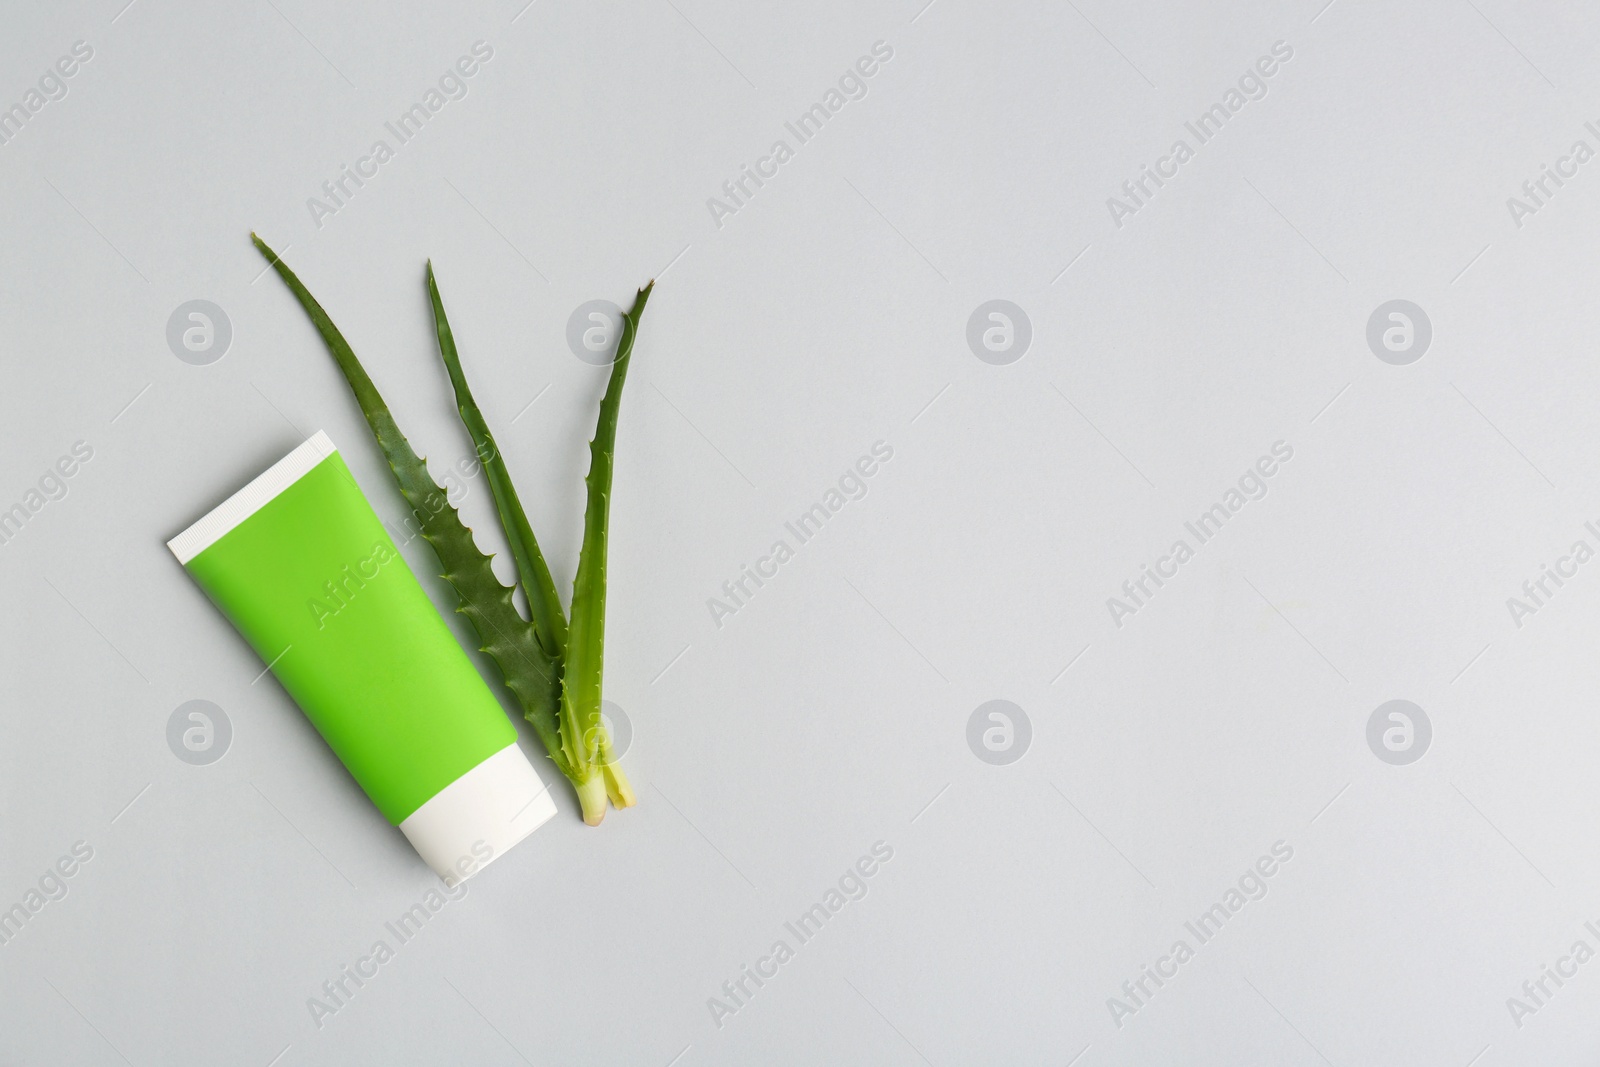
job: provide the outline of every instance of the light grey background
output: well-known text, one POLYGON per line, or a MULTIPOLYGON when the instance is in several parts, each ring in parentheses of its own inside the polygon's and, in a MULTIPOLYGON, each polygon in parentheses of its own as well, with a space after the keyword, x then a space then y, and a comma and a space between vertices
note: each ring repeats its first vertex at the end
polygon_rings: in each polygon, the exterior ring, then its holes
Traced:
MULTIPOLYGON (((1506 202, 1600 120, 1600 19, 1586 5, 1500 0, 1257 3, 667 0, 434 4, 75 0, 3 9, 0 106, 14 104, 78 40, 95 54, 0 152, 0 508, 12 505, 79 439, 94 456, 0 553, 0 907, 11 907, 79 840, 94 856, 0 953, 0 1064, 1079 1064, 1584 1064, 1600 1053, 1600 962, 1590 962, 1518 1026, 1506 1004, 1600 920, 1599 562, 1590 562, 1519 628, 1506 603, 1600 518, 1596 288, 1600 161, 1591 161, 1518 227, 1506 202), (479 878, 320 1028, 306 1004, 437 882, 359 792, 259 662, 176 565, 162 542, 319 427, 333 435, 381 515, 404 514, 354 404, 299 309, 247 243, 252 227, 277 246, 339 321, 437 472, 469 454, 431 340, 421 267, 432 256, 471 376, 564 589, 576 563, 587 440, 604 375, 566 350, 568 314, 658 277, 623 406, 614 505, 606 695, 631 718, 637 807, 588 830, 557 778, 558 817, 479 878), (1294 458, 1134 616, 1115 626, 1106 603, 1279 440, 1294 458), (894 459, 720 629, 706 604, 880 439, 894 459), (494 58, 338 212, 315 225, 306 204, 480 39, 494 58), (735 215, 716 224, 706 204, 880 40, 894 58, 735 215), (1117 227, 1106 204, 1280 40, 1294 55, 1152 200, 1117 227), (880 840, 894 858, 736 1014, 716 1024, 708 1004, 880 840), (1280 840, 1294 858, 1122 1026, 1107 1005, 1280 840), (1393 298, 1425 309, 1434 339, 1421 361, 1393 367, 1367 348, 1368 315, 1393 298), (221 361, 195 367, 167 349, 168 315, 196 298, 224 308, 234 335, 221 361), (996 298, 1026 310, 1033 345, 1015 364, 982 363, 965 343, 968 315, 996 298), (167 718, 187 700, 214 701, 233 726, 225 758, 195 767, 168 750, 167 718), (1024 759, 995 767, 968 750, 968 717, 991 699, 1023 707, 1033 731, 1024 759), (1382 761, 1366 744, 1372 710, 1403 698, 1430 716, 1431 749, 1407 766, 1382 761)), ((481 478, 462 503, 485 548, 503 549, 481 478)), ((404 554, 424 577, 435 565, 417 541, 404 554)))

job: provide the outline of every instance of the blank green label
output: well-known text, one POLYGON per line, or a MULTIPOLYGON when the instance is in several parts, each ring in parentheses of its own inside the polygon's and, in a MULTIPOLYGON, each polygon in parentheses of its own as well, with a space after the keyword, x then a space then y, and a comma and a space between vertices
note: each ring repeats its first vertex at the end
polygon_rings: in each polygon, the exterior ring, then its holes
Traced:
POLYGON ((517 739, 513 725, 401 556, 336 452, 186 564, 189 572, 249 642, 389 821, 396 826, 452 781, 517 739))

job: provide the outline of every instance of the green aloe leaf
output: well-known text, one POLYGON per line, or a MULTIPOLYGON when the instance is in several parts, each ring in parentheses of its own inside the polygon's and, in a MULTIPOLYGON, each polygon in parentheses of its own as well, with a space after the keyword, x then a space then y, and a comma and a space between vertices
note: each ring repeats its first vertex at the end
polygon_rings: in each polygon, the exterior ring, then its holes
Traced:
MULTIPOLYGON (((574 586, 561 715, 563 739, 572 742, 566 750, 587 818, 591 815, 593 783, 601 780, 615 803, 620 791, 631 802, 631 791, 615 763, 609 760, 609 741, 601 724, 600 709, 602 686, 609 506, 613 477, 615 439, 621 397, 640 320, 654 282, 639 291, 633 306, 626 314, 618 349, 601 403, 594 437, 590 443, 591 463, 586 479, 587 497, 582 546, 574 586)), ((604 792, 599 802, 603 814, 604 792)))
POLYGON ((506 536, 512 548, 535 627, 548 654, 559 664, 564 657, 568 638, 567 620, 549 569, 519 499, 503 458, 466 381, 430 260, 427 269, 427 283, 435 321, 440 352, 453 387, 461 420, 472 438, 486 473, 506 536))
POLYGON ((457 610, 467 618, 543 744, 558 767, 571 779, 576 771, 562 748, 555 695, 560 685, 559 666, 540 642, 532 624, 522 618, 513 604, 512 589, 501 584, 443 489, 433 480, 424 460, 414 452, 367 373, 330 317, 289 268, 259 237, 252 233, 252 241, 298 299, 349 384, 404 496, 421 524, 421 533, 433 548, 459 600, 457 610))

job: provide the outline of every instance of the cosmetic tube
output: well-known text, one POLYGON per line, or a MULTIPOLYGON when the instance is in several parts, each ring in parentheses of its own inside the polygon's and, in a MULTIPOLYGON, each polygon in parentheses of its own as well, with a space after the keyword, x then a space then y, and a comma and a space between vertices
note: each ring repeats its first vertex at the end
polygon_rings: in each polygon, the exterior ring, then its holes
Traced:
POLYGON ((182 565, 261 658, 389 822, 399 828, 426 862, 448 885, 458 884, 519 842, 556 812, 546 786, 518 746, 515 728, 388 535, 327 435, 319 432, 167 544, 182 565))

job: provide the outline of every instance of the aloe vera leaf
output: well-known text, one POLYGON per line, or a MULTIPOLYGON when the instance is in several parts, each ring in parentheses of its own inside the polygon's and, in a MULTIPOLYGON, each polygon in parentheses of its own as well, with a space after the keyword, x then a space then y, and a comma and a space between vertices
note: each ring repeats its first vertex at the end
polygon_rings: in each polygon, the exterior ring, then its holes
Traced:
MULTIPOLYGON (((590 444, 591 464, 586 478, 587 498, 582 545, 574 586, 561 715, 563 738, 572 742, 566 753, 576 773, 573 779, 579 783, 596 775, 601 750, 610 747, 600 720, 602 685, 609 505, 613 476, 615 438, 621 397, 641 316, 654 282, 639 291, 633 306, 626 314, 618 349, 600 405, 595 434, 590 444)), ((592 813, 586 804, 585 819, 590 822, 592 813)))
POLYGON ((512 550, 536 630, 548 654, 559 665, 563 659, 568 638, 567 622, 554 581, 520 501, 502 456, 467 384, 430 261, 427 268, 427 283, 434 316, 440 352, 453 387, 461 420, 469 433, 486 472, 503 527, 512 550))
POLYGON ((521 618, 512 601, 512 590, 500 583, 442 488, 432 478, 423 460, 415 454, 367 373, 328 314, 281 259, 254 233, 251 239, 300 302, 350 386, 406 500, 421 523, 421 533, 434 550, 459 601, 457 609, 473 626, 485 651, 499 667, 505 683, 558 768, 570 778, 573 770, 562 748, 554 692, 555 666, 538 641, 531 624, 521 618))

